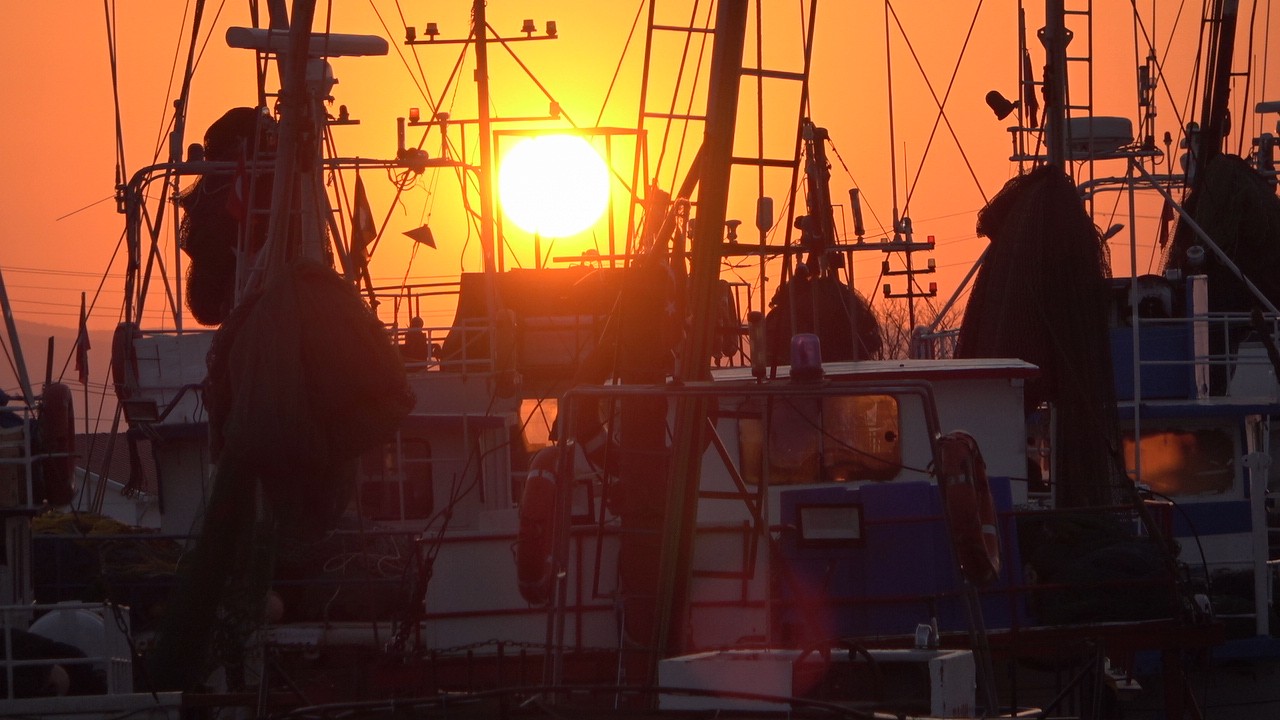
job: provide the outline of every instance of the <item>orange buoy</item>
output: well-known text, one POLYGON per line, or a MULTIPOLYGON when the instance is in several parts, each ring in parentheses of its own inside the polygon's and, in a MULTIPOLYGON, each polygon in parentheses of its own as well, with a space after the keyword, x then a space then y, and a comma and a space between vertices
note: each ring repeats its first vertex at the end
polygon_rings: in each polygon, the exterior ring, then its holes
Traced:
POLYGON ((72 393, 69 387, 62 383, 52 383, 44 387, 40 414, 38 420, 37 451, 46 456, 41 462, 42 482, 38 484, 36 500, 43 500, 52 505, 66 505, 73 499, 75 482, 75 437, 72 393))

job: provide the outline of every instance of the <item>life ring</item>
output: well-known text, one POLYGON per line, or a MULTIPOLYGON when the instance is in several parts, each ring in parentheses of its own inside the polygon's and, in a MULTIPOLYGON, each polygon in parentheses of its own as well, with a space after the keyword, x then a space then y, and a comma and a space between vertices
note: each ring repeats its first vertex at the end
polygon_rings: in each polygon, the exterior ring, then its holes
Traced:
POLYGON ((535 606, 546 605, 551 595, 552 557, 557 479, 556 474, 560 452, 552 446, 538 451, 531 460, 521 497, 519 512, 519 529, 515 546, 515 558, 519 591, 526 601, 535 606))
POLYGON ((37 500, 47 501, 50 505, 59 506, 69 504, 74 497, 75 461, 75 436, 72 392, 65 383, 52 383, 44 387, 38 424, 38 453, 48 456, 41 460, 41 482, 36 486, 37 500))
POLYGON ((940 482, 951 538, 961 571, 967 580, 976 584, 985 584, 996 578, 1001 569, 1001 556, 997 515, 986 472, 985 464, 976 441, 971 435, 963 432, 953 432, 939 438, 941 462, 940 482))

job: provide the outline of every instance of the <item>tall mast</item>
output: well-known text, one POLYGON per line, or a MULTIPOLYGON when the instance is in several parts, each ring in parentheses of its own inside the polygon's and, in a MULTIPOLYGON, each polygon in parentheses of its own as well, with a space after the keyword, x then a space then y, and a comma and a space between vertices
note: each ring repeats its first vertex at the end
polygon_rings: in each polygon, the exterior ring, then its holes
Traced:
POLYGON ((487 28, 485 0, 474 0, 472 13, 476 50, 476 73, 478 108, 478 127, 480 146, 480 166, 479 175, 481 242, 485 272, 491 274, 496 272, 494 227, 492 207, 491 144, 491 128, 487 48, 487 28))
POLYGON ((1064 0, 1046 0, 1046 25, 1038 34, 1046 51, 1047 65, 1044 79, 1046 99, 1045 122, 1046 147, 1049 163, 1065 168, 1066 124, 1068 113, 1066 106, 1067 88, 1067 72, 1066 51, 1069 38, 1065 23, 1064 0))
MULTIPOLYGON (((301 141, 318 142, 313 133, 305 133, 303 125, 312 115, 306 90, 306 69, 309 57, 310 32, 314 16, 314 0, 295 0, 290 21, 289 50, 285 60, 284 82, 281 91, 281 114, 273 190, 271 199, 273 211, 268 224, 267 246, 271 254, 268 263, 268 272, 281 266, 288 257, 294 206, 298 199, 299 181, 296 173, 302 153, 307 151, 301 141)), ((316 173, 319 169, 312 163, 307 163, 314 166, 306 169, 316 173)))
MULTIPOLYGON (((1218 0, 1214 3, 1215 15, 1210 22, 1210 34, 1211 66, 1206 75, 1206 88, 1203 100, 1200 139, 1196 164, 1202 168, 1215 156, 1222 152, 1222 144, 1228 130, 1228 119, 1231 71, 1237 22, 1238 0, 1218 0)), ((1203 177, 1203 173, 1197 173, 1197 177, 1203 177)))

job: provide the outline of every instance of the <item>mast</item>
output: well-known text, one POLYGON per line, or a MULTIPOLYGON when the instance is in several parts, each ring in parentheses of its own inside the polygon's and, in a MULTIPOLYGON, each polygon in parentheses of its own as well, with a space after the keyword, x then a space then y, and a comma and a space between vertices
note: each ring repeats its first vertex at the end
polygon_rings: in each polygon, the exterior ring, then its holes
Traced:
MULTIPOLYGON (((716 294, 725 222, 747 18, 748 0, 721 0, 717 8, 714 45, 708 91, 708 110, 700 163, 698 210, 691 250, 689 306, 693 321, 676 369, 677 381, 705 380, 715 337, 716 294)), ((656 619, 656 661, 679 644, 681 624, 676 613, 682 613, 687 602, 691 568, 691 555, 699 485, 700 451, 706 417, 706 400, 683 398, 677 404, 671 466, 671 487, 668 499, 667 527, 663 540, 656 619)))
POLYGON ((1046 52, 1047 62, 1044 80, 1046 100, 1044 123, 1048 163, 1065 168, 1066 124, 1068 113, 1066 106, 1067 67, 1066 54, 1067 45, 1070 40, 1065 24, 1064 0, 1046 0, 1046 25, 1038 34, 1046 52))
POLYGON ((476 71, 478 114, 478 129, 480 141, 480 164, 479 177, 481 242, 485 274, 493 275, 496 271, 494 226, 492 202, 491 143, 491 128, 487 46, 487 28, 485 0, 473 0, 473 29, 476 45, 476 71))
POLYGON ((303 124, 311 116, 306 89, 306 69, 309 57, 310 31, 314 15, 314 0, 294 0, 290 27, 289 46, 284 77, 285 83, 281 90, 281 114, 273 190, 271 200, 273 209, 268 226, 267 245, 270 255, 267 268, 278 267, 287 257, 293 215, 292 211, 300 183, 295 174, 307 143, 302 142, 309 134, 304 131, 303 124))
MULTIPOLYGON (((1231 72, 1237 22, 1238 0, 1215 0, 1215 16, 1210 22, 1211 65, 1206 74, 1206 88, 1203 100, 1200 138, 1196 165, 1203 169, 1211 159, 1222 152, 1222 144, 1228 131, 1228 120, 1231 72)), ((1202 178, 1205 174, 1197 173, 1196 178, 1202 178)))

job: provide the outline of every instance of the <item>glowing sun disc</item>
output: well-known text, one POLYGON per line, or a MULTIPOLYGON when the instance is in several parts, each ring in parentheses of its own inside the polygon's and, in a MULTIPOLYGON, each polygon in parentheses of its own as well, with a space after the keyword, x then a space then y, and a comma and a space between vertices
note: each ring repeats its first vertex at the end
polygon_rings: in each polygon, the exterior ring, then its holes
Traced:
POLYGON ((512 145, 502 158, 499 168, 499 195, 504 215, 525 231, 551 238, 568 237, 591 227, 603 214, 608 203, 609 183, 608 170, 602 158, 586 139, 573 135, 547 135, 524 139, 512 145))

